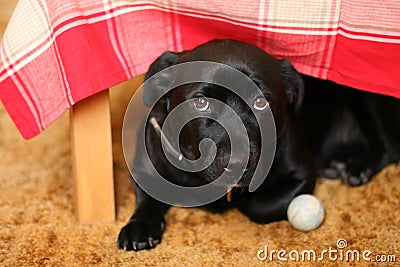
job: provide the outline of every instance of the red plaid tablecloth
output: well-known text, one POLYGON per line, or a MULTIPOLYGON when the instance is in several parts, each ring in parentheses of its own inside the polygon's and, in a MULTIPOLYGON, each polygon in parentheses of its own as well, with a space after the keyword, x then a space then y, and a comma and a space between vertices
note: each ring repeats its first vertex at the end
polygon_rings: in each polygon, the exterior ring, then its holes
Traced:
POLYGON ((188 0, 179 1, 167 0, 142 1, 132 0, 84 0, 80 1, 60 0, 20 0, 5 32, 0 49, 0 97, 5 107, 23 136, 28 139, 38 134, 76 102, 100 91, 145 72, 151 62, 164 50, 178 51, 192 48, 206 41, 217 38, 232 38, 256 44, 277 57, 289 59, 300 72, 369 91, 400 97, 400 0, 258 0, 225 1, 207 0, 200 1, 188 0))

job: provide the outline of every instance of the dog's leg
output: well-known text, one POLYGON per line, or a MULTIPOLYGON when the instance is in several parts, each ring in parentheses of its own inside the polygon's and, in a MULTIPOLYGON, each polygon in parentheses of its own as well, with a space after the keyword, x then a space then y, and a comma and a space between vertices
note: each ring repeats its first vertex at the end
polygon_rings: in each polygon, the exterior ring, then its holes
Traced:
POLYGON ((274 184, 264 185, 256 191, 256 195, 249 200, 240 204, 239 209, 242 213, 246 214, 251 220, 260 223, 267 223, 287 219, 287 208, 291 200, 295 197, 301 194, 311 194, 315 185, 315 178, 298 179, 292 178, 290 179, 283 179, 274 184))
POLYGON ((355 157, 349 157, 345 164, 345 168, 340 173, 340 177, 343 181, 352 186, 358 186, 366 183, 370 181, 374 175, 387 165, 398 161, 400 157, 400 152, 396 145, 396 141, 398 144, 398 132, 396 135, 396 129, 399 116, 400 101, 396 99, 373 94, 355 91, 353 97, 358 100, 356 107, 353 107, 353 113, 357 122, 367 141, 368 145, 364 153, 360 153, 355 157))
POLYGON ((160 202, 147 195, 138 185, 135 186, 136 196, 136 208, 128 223, 122 228, 118 237, 117 245, 120 249, 137 251, 145 249, 151 249, 161 242, 161 238, 164 231, 165 225, 164 216, 170 206, 160 202))

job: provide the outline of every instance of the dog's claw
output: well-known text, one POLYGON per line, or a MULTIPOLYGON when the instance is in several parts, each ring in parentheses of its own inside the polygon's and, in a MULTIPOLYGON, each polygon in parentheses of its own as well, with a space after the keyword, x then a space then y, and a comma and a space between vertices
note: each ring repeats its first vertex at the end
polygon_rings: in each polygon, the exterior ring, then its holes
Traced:
POLYGON ((160 240, 154 239, 151 237, 149 237, 148 240, 148 244, 150 248, 154 248, 155 246, 159 244, 160 240))
POLYGON ((133 242, 134 244, 134 251, 137 251, 142 250, 148 247, 148 243, 146 242, 133 242))
POLYGON ((154 246, 153 239, 154 238, 150 237, 148 239, 148 244, 152 249, 154 246))
POLYGON ((345 182, 350 185, 352 186, 356 186, 360 184, 360 180, 359 177, 353 176, 348 176, 350 177, 346 178, 345 182))
POLYGON ((325 178, 332 179, 337 179, 339 176, 338 171, 332 168, 325 168, 327 169, 322 169, 319 173, 320 176, 325 178))
POLYGON ((359 176, 353 175, 347 174, 349 173, 343 173, 345 174, 341 176, 342 181, 351 186, 359 186, 364 184, 370 181, 371 179, 372 171, 369 169, 367 169, 367 170, 360 173, 359 176))

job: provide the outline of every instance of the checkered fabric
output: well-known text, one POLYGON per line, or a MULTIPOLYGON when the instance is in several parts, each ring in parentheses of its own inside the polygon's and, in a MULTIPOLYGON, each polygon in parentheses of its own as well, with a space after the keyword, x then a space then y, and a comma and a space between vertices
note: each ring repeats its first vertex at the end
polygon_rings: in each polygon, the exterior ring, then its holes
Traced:
POLYGON ((289 59, 300 72, 361 89, 393 96, 400 97, 400 0, 249 0, 232 1, 204 0, 184 0, 180 1, 168 0, 141 1, 135 0, 84 0, 80 1, 60 0, 20 0, 5 32, 0 48, 0 98, 24 138, 30 138, 38 134, 76 102, 144 72, 152 61, 165 50, 179 51, 192 48, 211 39, 231 38, 255 44, 276 57, 289 59))

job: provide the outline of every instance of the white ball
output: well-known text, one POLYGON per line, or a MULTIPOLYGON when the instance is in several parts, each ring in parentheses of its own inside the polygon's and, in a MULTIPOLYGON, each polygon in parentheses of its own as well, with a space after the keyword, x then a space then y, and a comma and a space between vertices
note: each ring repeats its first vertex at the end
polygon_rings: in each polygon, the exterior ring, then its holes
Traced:
POLYGON ((303 231, 310 231, 315 229, 319 227, 322 222, 324 218, 324 209, 319 199, 312 195, 308 194, 304 194, 296 197, 291 201, 289 205, 287 210, 287 214, 288 220, 293 227, 298 230, 303 231))

